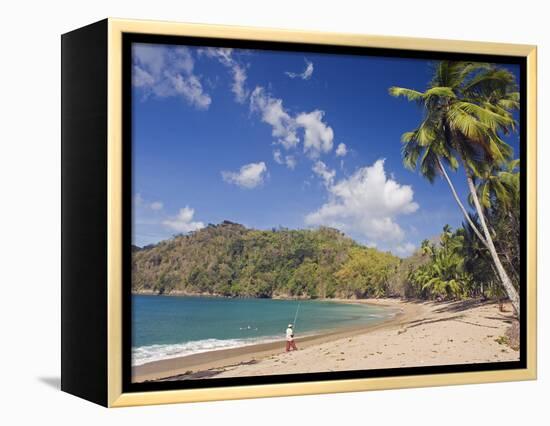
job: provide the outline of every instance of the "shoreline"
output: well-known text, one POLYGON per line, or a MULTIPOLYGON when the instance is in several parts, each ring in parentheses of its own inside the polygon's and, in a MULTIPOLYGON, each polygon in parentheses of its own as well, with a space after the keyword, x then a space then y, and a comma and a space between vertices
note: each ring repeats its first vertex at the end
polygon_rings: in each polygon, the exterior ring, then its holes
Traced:
MULTIPOLYGON (((360 370, 422 366, 514 361, 519 360, 519 351, 508 346, 505 335, 512 324, 517 324, 510 304, 506 303, 504 312, 500 311, 496 302, 492 301, 471 300, 448 302, 418 301, 395 299, 361 299, 344 302, 349 303, 369 304, 399 308, 398 314, 388 320, 364 326, 355 326, 326 333, 295 339, 299 350, 286 353, 284 349, 284 339, 275 342, 207 352, 153 362, 132 368, 132 382, 186 380, 214 378, 338 371, 360 370)), ((337 303, 344 300, 331 299, 337 303)))
POLYGON ((372 301, 385 299, 392 300, 403 300, 398 297, 387 297, 379 299, 371 298, 364 299, 352 298, 332 298, 324 297, 314 298, 305 296, 301 297, 284 295, 277 295, 270 297, 238 296, 229 296, 220 294, 206 293, 190 292, 177 290, 166 293, 160 293, 150 290, 142 290, 136 291, 132 290, 131 295, 134 296, 155 296, 178 297, 200 297, 209 298, 232 299, 257 299, 274 300, 297 301, 331 301, 343 303, 376 303, 372 301))
POLYGON ((340 338, 295 352, 284 353, 246 365, 228 366, 213 377, 240 377, 264 375, 312 373, 323 371, 341 371, 463 364, 507 362, 519 360, 519 348, 513 349, 509 344, 507 333, 511 326, 518 326, 510 303, 506 303, 504 312, 499 310, 498 303, 479 300, 467 300, 451 302, 404 302, 423 307, 415 315, 396 324, 365 332, 351 338, 340 338))
MULTIPOLYGON (((247 363, 253 363, 261 359, 284 352, 285 340, 283 336, 281 339, 271 342, 254 344, 233 348, 215 350, 150 362, 136 366, 132 366, 132 378, 134 382, 165 380, 181 380, 199 378, 217 375, 219 370, 231 366, 236 366, 247 363)), ((318 333, 301 337, 295 339, 297 345, 301 350, 321 344, 344 338, 349 338, 388 327, 394 327, 417 316, 422 310, 421 304, 404 301, 400 299, 313 299, 319 301, 352 304, 367 304, 377 306, 383 306, 398 309, 394 316, 365 325, 357 325, 322 331, 318 333)))

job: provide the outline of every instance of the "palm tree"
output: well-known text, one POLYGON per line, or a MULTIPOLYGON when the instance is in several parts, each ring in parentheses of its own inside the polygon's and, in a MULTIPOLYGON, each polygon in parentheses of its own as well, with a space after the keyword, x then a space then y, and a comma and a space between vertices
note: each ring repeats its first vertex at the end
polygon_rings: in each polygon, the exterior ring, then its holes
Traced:
MULTIPOLYGON (((465 258, 464 269, 467 272, 473 277, 473 280, 478 287, 474 287, 474 292, 478 292, 482 297, 485 297, 485 290, 495 282, 495 278, 499 280, 498 274, 493 263, 489 252, 486 247, 477 237, 471 228, 467 223, 463 222, 460 232, 463 237, 462 251, 465 258)), ((478 226, 479 221, 476 214, 470 213, 470 219, 478 226)), ((496 285, 502 288, 498 281, 496 285)))
MULTIPOLYGON (((476 189, 477 195, 487 221, 488 226, 492 235, 496 237, 498 229, 502 237, 497 240, 496 246, 501 256, 508 266, 508 272, 511 276, 516 288, 519 281, 518 264, 514 260, 514 254, 519 252, 519 212, 520 181, 519 160, 514 160, 503 164, 488 167, 481 174, 481 179, 477 182, 476 189)), ((473 196, 469 194, 469 204, 474 206, 473 196)))
MULTIPOLYGON (((490 210, 493 206, 495 200, 498 200, 498 207, 506 209, 510 209, 519 204, 519 171, 515 171, 519 166, 519 160, 517 159, 498 165, 492 165, 484 169, 480 174, 480 178, 476 180, 476 192, 482 208, 484 212, 490 210)), ((468 200, 470 205, 474 206, 473 196, 470 193, 468 200)))
POLYGON ((461 252, 465 238, 459 233, 454 233, 449 225, 446 224, 440 237, 440 244, 437 246, 431 245, 428 241, 423 242, 423 248, 430 247, 429 251, 425 250, 425 255, 430 255, 430 262, 421 266, 409 275, 409 279, 416 287, 420 293, 428 294, 432 296, 438 297, 450 298, 461 297, 466 294, 471 282, 471 275, 464 270, 465 260, 461 252))
POLYGON ((519 296, 499 258, 479 200, 474 181, 488 165, 499 164, 509 160, 512 155, 512 149, 499 135, 515 130, 515 122, 511 112, 519 107, 519 98, 512 74, 506 70, 497 68, 490 64, 480 63, 442 61, 436 64, 434 76, 427 90, 423 92, 405 88, 393 87, 388 90, 392 96, 402 96, 423 106, 424 116, 418 128, 403 135, 402 140, 404 144, 402 150, 404 166, 414 170, 419 167, 421 173, 432 183, 439 174, 445 178, 462 213, 473 231, 490 253, 500 280, 518 316, 520 312, 519 296), (447 173, 445 166, 453 170, 458 169, 459 165, 463 167, 471 197, 480 222, 480 229, 474 224, 456 191, 447 173))
POLYGON ((434 249, 432 244, 429 240, 425 239, 426 240, 423 240, 420 247, 422 255, 429 256, 431 256, 433 253, 433 249, 434 249))

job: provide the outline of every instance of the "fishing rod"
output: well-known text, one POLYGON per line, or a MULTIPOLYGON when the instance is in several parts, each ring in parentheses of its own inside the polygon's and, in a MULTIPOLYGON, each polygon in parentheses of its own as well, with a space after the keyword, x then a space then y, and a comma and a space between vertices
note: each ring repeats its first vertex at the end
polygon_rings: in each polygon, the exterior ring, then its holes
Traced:
POLYGON ((301 300, 299 300, 299 301, 295 315, 294 321, 293 323, 294 331, 296 328, 296 323, 301 303, 301 300))

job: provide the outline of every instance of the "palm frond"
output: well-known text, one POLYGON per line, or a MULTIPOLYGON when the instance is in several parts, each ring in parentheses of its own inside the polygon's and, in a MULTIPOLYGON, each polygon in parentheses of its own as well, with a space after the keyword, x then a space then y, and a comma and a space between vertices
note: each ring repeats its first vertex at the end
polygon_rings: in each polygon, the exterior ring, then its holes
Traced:
POLYGON ((400 97, 400 96, 404 97, 408 100, 418 102, 423 101, 425 96, 424 93, 411 89, 404 88, 398 87, 391 87, 389 90, 389 94, 394 97, 400 97))
POLYGON ((453 89, 449 87, 437 86, 438 87, 433 87, 429 89, 424 93, 424 97, 428 100, 431 98, 435 97, 440 98, 450 98, 454 99, 456 98, 456 94, 454 93, 453 89))
POLYGON ((503 109, 509 111, 515 110, 519 110, 520 108, 520 104, 519 100, 518 100, 503 98, 504 99, 500 99, 497 103, 498 106, 503 109))
POLYGON ((519 159, 515 159, 508 162, 507 167, 507 171, 511 173, 512 172, 518 168, 520 167, 520 161, 519 159))
POLYGON ((496 130, 507 127, 514 126, 514 119, 507 113, 501 114, 479 105, 469 102, 459 101, 452 104, 452 109, 457 108, 474 117, 486 126, 494 130, 496 130))
POLYGON ((459 105, 459 103, 455 103, 450 108, 448 113, 449 125, 454 131, 458 131, 468 139, 479 140, 483 139, 486 136, 488 127, 463 106, 459 105))
POLYGON ((462 90, 466 95, 473 94, 488 96, 496 90, 500 91, 501 93, 505 93, 515 84, 515 77, 510 71, 500 68, 494 68, 484 72, 481 72, 468 81, 463 85, 462 90))
POLYGON ((492 69, 493 65, 489 63, 481 62, 470 62, 468 63, 463 63, 463 64, 458 77, 461 84, 462 83, 467 80, 480 71, 486 71, 492 69))
POLYGON ((491 187, 489 183, 490 182, 485 182, 481 187, 479 191, 479 201, 483 208, 488 209, 491 207, 491 201, 490 197, 491 193, 491 187))
POLYGON ((422 152, 423 148, 417 144, 414 140, 409 140, 403 144, 401 152, 404 165, 406 168, 412 171, 416 171, 418 159, 422 152))
POLYGON ((498 164, 502 164, 511 158, 513 154, 513 150, 511 146, 501 139, 496 132, 490 132, 487 138, 489 149, 493 158, 498 164))

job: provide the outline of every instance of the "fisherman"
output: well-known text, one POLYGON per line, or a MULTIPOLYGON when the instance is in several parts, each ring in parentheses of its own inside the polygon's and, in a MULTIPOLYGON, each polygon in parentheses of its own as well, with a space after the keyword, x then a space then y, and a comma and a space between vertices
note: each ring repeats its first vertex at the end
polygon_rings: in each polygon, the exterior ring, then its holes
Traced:
POLYGON ((295 345, 294 339, 294 335, 293 324, 289 324, 286 330, 286 352, 288 352, 292 349, 293 350, 297 350, 296 343, 295 345))

